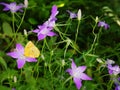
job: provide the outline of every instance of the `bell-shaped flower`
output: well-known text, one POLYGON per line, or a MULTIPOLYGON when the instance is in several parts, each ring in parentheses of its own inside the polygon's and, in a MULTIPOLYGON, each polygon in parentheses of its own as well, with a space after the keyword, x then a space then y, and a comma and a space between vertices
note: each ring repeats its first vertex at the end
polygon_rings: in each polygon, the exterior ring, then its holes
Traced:
POLYGON ((37 33, 38 39, 38 40, 42 40, 48 36, 50 36, 51 37, 56 35, 57 34, 51 31, 53 29, 51 28, 47 28, 47 27, 43 25, 44 26, 38 26, 38 29, 33 30, 34 33, 37 33))
POLYGON ((118 75, 120 72, 120 67, 117 65, 113 65, 115 66, 111 65, 115 63, 113 60, 107 59, 106 63, 107 65, 108 71, 110 75, 113 74, 114 75, 118 75))
POLYGON ((18 69, 22 68, 26 62, 36 62, 38 61, 34 58, 24 56, 24 47, 20 44, 16 44, 16 47, 13 52, 11 52, 7 53, 7 55, 12 57, 13 58, 17 59, 17 65, 18 69))
POLYGON ((57 34, 52 31, 55 26, 55 23, 57 19, 56 16, 59 12, 57 9, 57 6, 53 5, 55 6, 52 6, 51 14, 49 19, 47 20, 49 21, 44 22, 43 25, 39 25, 37 29, 36 29, 31 32, 37 33, 38 39, 39 40, 43 40, 45 37, 50 36, 51 37, 57 35, 57 34))
POLYGON ((93 80, 91 78, 84 73, 82 73, 86 70, 86 66, 78 66, 78 68, 72 59, 72 61, 71 68, 66 70, 66 72, 68 72, 73 78, 74 83, 75 83, 78 90, 81 88, 82 84, 82 80, 93 80))
POLYGON ((17 6, 16 2, 11 3, 9 4, 2 2, 0 4, 5 6, 6 7, 2 10, 5 11, 9 11, 9 10, 13 13, 17 12, 18 11, 22 12, 23 10, 22 11, 23 5, 24 4, 18 4, 17 6))
POLYGON ((72 18, 70 19, 77 18, 77 14, 68 10, 66 11, 70 14, 70 18, 72 18))
POLYGON ((98 23, 98 27, 104 27, 105 30, 106 28, 106 30, 110 28, 110 26, 106 23, 103 21, 99 21, 98 23))

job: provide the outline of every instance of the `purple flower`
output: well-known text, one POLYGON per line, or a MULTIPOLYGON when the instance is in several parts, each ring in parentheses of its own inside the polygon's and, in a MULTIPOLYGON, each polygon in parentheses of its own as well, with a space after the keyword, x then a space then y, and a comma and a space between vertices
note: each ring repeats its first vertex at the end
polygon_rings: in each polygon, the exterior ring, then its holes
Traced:
POLYGON ((120 86, 119 85, 115 87, 115 90, 120 90, 120 86))
POLYGON ((29 62, 36 62, 38 61, 34 58, 24 56, 24 47, 20 44, 16 44, 16 47, 13 52, 10 52, 6 54, 10 56, 13 58, 17 59, 17 65, 18 69, 22 68, 26 62, 26 61, 29 62))
POLYGON ((99 21, 98 23, 98 27, 105 27, 103 28, 107 30, 110 26, 106 23, 103 21, 99 21))
POLYGON ((43 40, 45 37, 50 36, 51 37, 56 35, 57 34, 51 31, 52 29, 53 28, 49 28, 44 25, 42 26, 38 26, 38 29, 33 30, 34 33, 37 33, 38 39, 39 40, 43 40))
POLYGON ((111 65, 115 63, 115 62, 111 60, 108 59, 106 63, 107 63, 107 65, 108 71, 110 75, 113 74, 114 75, 118 75, 120 72, 120 67, 117 65, 113 65, 115 66, 111 65))
POLYGON ((54 5, 52 8, 50 18, 48 19, 49 20, 44 23, 42 24, 44 25, 40 25, 39 24, 38 29, 33 30, 34 33, 37 33, 38 39, 39 40, 43 40, 45 37, 50 36, 51 37, 57 35, 56 33, 52 32, 52 31, 55 26, 55 21, 57 20, 56 15, 60 12, 58 11, 57 10, 57 6, 54 5))
POLYGON ((23 4, 21 4, 17 5, 16 2, 11 3, 9 4, 2 2, 0 4, 5 6, 6 7, 2 10, 5 11, 9 11, 9 10, 13 13, 18 12, 16 11, 21 11, 22 13, 23 4))
POLYGON ((113 65, 108 65, 109 74, 110 74, 118 75, 120 73, 120 69, 118 65, 112 66, 113 65))
POLYGON ((120 90, 120 84, 119 80, 120 82, 120 77, 118 78, 114 81, 115 85, 116 85, 115 90, 120 90))
POLYGON ((14 88, 12 88, 12 90, 17 90, 14 88))
POLYGON ((93 80, 91 78, 84 73, 82 73, 86 70, 86 66, 81 66, 77 67, 73 60, 72 61, 71 68, 66 70, 66 72, 68 72, 73 78, 74 83, 75 83, 78 90, 81 88, 82 84, 82 80, 93 80))
POLYGON ((70 18, 72 18, 70 19, 77 18, 77 14, 72 12, 68 10, 66 11, 70 14, 70 18))

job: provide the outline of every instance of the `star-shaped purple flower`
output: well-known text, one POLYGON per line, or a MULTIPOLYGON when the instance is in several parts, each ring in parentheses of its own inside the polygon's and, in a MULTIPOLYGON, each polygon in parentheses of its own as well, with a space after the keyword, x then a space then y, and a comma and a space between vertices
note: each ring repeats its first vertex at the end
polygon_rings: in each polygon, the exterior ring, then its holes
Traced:
POLYGON ((24 56, 24 47, 20 44, 16 44, 16 47, 13 52, 11 52, 7 53, 7 55, 12 57, 13 58, 17 59, 17 65, 18 69, 22 68, 26 62, 26 61, 29 62, 36 62, 38 61, 34 58, 24 56))
POLYGON ((9 10, 13 13, 17 12, 18 11, 22 12, 23 10, 22 11, 23 5, 24 4, 18 4, 17 6, 16 2, 11 3, 9 4, 2 2, 0 4, 5 6, 6 7, 2 10, 5 11, 9 11, 9 10))
POLYGON ((37 33, 38 39, 38 40, 42 40, 48 36, 50 36, 51 37, 56 35, 57 34, 51 31, 52 29, 53 28, 49 28, 44 25, 42 26, 38 26, 38 29, 33 30, 34 33, 37 33))
POLYGON ((86 66, 81 66, 77 67, 73 60, 72 61, 71 68, 66 70, 66 72, 68 72, 73 78, 74 83, 75 83, 78 90, 81 88, 82 84, 82 80, 93 80, 91 78, 84 73, 82 73, 86 70, 86 66))
POLYGON ((107 30, 107 29, 111 27, 106 23, 103 21, 99 21, 98 23, 98 27, 105 27, 103 28, 107 30))
POLYGON ((66 11, 70 14, 70 18, 72 18, 70 19, 77 18, 77 14, 72 12, 68 10, 66 11))
POLYGON ((44 25, 39 25, 37 29, 36 29, 31 32, 37 33, 38 39, 39 40, 43 40, 45 37, 50 36, 51 37, 57 35, 56 33, 52 32, 53 29, 55 25, 55 21, 57 20, 56 15, 60 12, 58 11, 57 10, 57 6, 54 5, 52 8, 50 18, 48 19, 49 20, 44 23, 42 24, 44 25))

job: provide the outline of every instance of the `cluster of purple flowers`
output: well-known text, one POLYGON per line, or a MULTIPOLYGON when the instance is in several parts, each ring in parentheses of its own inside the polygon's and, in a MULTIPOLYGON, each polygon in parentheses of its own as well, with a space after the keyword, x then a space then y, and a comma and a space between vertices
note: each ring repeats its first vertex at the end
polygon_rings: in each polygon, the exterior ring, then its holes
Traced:
POLYGON ((59 12, 57 9, 57 6, 54 5, 52 8, 50 18, 48 19, 49 20, 44 23, 42 24, 44 25, 38 25, 38 28, 32 31, 35 33, 37 33, 38 39, 38 40, 42 40, 47 36, 51 36, 49 37, 57 35, 56 33, 52 32, 53 28, 55 27, 55 23, 57 19, 56 16, 59 12))
MULTIPOLYGON (((56 5, 53 5, 51 12, 51 14, 47 21, 45 21, 42 25, 38 25, 38 28, 34 30, 32 30, 33 33, 37 33, 38 39, 38 40, 42 40, 48 36, 52 37, 53 36, 57 35, 56 33, 52 31, 54 29, 56 22, 57 18, 56 17, 59 12, 57 9, 58 9, 56 5)), ((72 61, 71 68, 67 69, 66 72, 68 72, 73 78, 73 80, 78 90, 82 87, 82 80, 92 80, 92 78, 90 78, 87 74, 83 73, 86 69, 86 66, 78 66, 78 68, 73 60, 72 61)), ((22 68, 26 62, 37 62, 37 59, 29 57, 26 57, 24 54, 24 47, 20 44, 16 44, 16 47, 13 52, 11 52, 7 53, 7 55, 12 57, 13 58, 17 59, 17 65, 18 69, 22 68)), ((18 11, 22 12, 23 11, 22 8, 26 8, 28 6, 28 2, 29 1, 25 0, 25 4, 24 5, 22 4, 18 4, 18 5, 14 2, 9 4, 2 2, 0 4, 5 6, 6 7, 2 10, 6 11, 10 10, 13 14, 14 13, 18 11)), ((107 66, 110 76, 111 74, 118 75, 120 73, 120 69, 118 65, 113 66, 112 64, 115 63, 108 60, 107 62, 107 66)), ((71 19, 76 18, 78 17, 80 21, 81 16, 81 12, 79 12, 79 14, 74 13, 68 10, 67 11, 70 15, 70 17, 71 19), (80 17, 77 16, 79 15, 80 17)), ((99 21, 98 23, 98 27, 105 27, 103 28, 108 29, 110 26, 106 23, 102 21, 99 21)), ((120 86, 119 83, 115 82, 116 88, 115 90, 120 90, 120 86)), ((117 80, 118 81, 120 81, 119 77, 117 80)))
POLYGON ((117 77, 117 76, 120 72, 120 67, 117 65, 112 65, 116 63, 112 60, 108 59, 106 63, 107 65, 108 71, 110 75, 114 76, 113 79, 113 81, 115 84, 116 85, 115 90, 120 90, 120 81, 119 83, 120 79, 120 78, 117 77))

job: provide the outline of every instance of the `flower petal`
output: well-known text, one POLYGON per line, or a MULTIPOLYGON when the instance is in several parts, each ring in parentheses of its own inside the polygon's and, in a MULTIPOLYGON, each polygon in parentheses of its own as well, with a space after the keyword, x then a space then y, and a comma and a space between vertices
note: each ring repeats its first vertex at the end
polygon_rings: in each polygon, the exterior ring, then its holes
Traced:
POLYGON ((18 59, 17 61, 17 65, 18 69, 22 68, 24 66, 25 62, 25 60, 23 59, 18 59))
POLYGON ((24 52, 24 47, 20 44, 16 44, 16 48, 17 52, 25 53, 24 52))
POLYGON ((9 56, 10 56, 14 58, 19 58, 21 56, 16 52, 10 52, 6 54, 9 56))
POLYGON ((84 73, 81 73, 80 76, 81 79, 84 80, 93 80, 91 78, 84 73))
POLYGON ((81 88, 82 84, 81 82, 83 82, 81 80, 77 78, 73 78, 75 84, 78 90, 81 88))
POLYGON ((72 61, 71 68, 74 69, 78 68, 77 67, 73 60, 72 61))
POLYGON ((3 10, 3 11, 7 11, 11 9, 7 8, 6 6, 3 10))
POLYGON ((43 40, 46 36, 47 35, 39 34, 38 36, 38 40, 43 40))
POLYGON ((58 11, 57 10, 57 6, 55 4, 53 7, 52 5, 51 16, 49 17, 53 18, 60 12, 58 11))
POLYGON ((57 34, 53 32, 50 32, 46 35, 51 36, 53 36, 57 35, 57 34))
POLYGON ((80 72, 84 72, 86 68, 86 66, 79 66, 78 69, 80 72))
POLYGON ((37 59, 33 58, 26 58, 25 60, 29 62, 37 62, 37 59))
POLYGON ((31 32, 37 33, 41 30, 38 29, 36 29, 31 32))
POLYGON ((68 72, 72 77, 72 69, 67 69, 66 72, 68 72))

